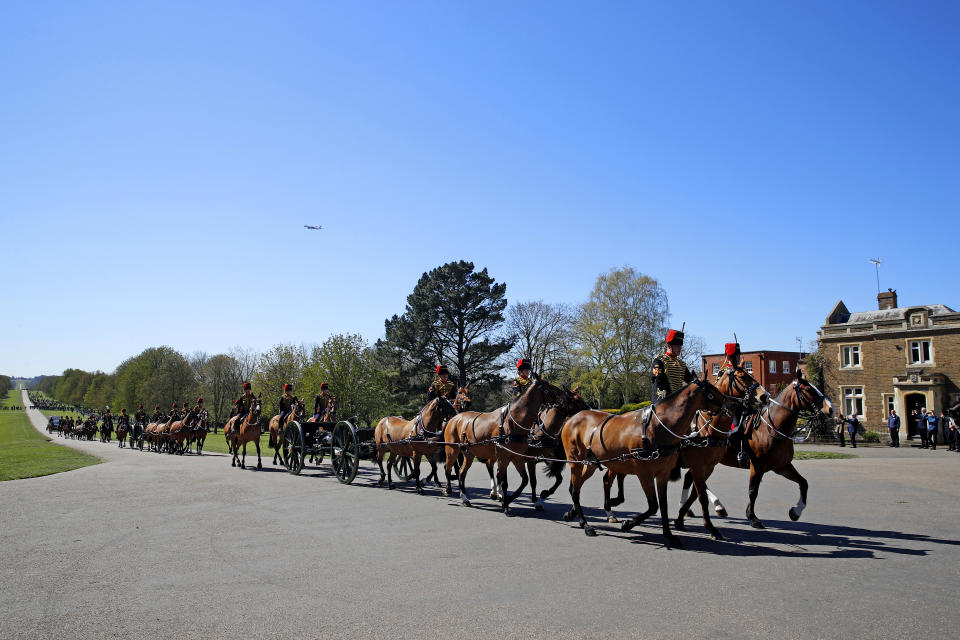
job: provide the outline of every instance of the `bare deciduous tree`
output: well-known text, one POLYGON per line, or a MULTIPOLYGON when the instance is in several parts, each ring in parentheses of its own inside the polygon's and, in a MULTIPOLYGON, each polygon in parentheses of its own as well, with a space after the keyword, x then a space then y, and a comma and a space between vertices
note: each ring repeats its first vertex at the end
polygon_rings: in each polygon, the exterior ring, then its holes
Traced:
POLYGON ((569 306, 562 304, 551 304, 538 300, 518 303, 511 306, 507 311, 506 329, 513 338, 514 347, 511 353, 514 360, 521 358, 529 358, 535 371, 549 377, 555 377, 561 372, 568 370, 571 366, 570 357, 574 312, 569 306))

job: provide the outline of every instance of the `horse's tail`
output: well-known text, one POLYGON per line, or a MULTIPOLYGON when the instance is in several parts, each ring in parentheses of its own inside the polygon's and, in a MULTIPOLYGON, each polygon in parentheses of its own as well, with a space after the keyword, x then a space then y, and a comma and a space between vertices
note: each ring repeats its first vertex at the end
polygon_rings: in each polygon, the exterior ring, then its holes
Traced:
POLYGON ((554 448, 554 455, 555 459, 546 463, 546 475, 551 478, 558 478, 562 476, 562 472, 567 460, 566 451, 561 445, 554 448))
POLYGON ((680 458, 678 455, 675 464, 670 473, 669 480, 672 482, 678 481, 681 477, 682 472, 680 458))
POLYGON ((435 463, 445 463, 446 459, 446 446, 438 446, 435 450, 430 460, 435 463))

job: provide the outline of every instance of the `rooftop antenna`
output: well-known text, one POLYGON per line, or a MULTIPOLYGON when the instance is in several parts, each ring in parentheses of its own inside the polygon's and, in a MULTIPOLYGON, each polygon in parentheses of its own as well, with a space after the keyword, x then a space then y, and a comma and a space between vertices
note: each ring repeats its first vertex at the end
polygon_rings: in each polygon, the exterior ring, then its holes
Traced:
POLYGON ((880 293, 879 272, 879 267, 882 262, 881 259, 876 259, 872 258, 868 261, 874 264, 876 273, 877 286, 878 294, 880 293))

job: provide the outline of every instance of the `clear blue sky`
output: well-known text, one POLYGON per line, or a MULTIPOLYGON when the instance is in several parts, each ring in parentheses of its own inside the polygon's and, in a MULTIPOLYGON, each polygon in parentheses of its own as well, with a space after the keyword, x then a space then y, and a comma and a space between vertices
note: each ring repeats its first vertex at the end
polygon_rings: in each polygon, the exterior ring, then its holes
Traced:
POLYGON ((668 291, 673 317, 717 349, 736 330, 745 348, 795 348, 795 336, 810 340, 837 298, 853 309, 874 309, 876 288, 870 257, 882 257, 881 285, 899 289, 901 305, 938 302, 960 307, 957 267, 960 193, 960 6, 955 2, 642 3, 260 2, 31 2, 0 5, 0 226, 7 278, 0 324, 0 373, 21 375, 56 373, 69 366, 110 371, 125 357, 158 344, 213 353, 238 345, 262 349, 279 342, 320 342, 332 332, 355 331, 374 341, 423 272, 451 259, 470 259, 507 283, 509 300, 583 301, 600 272, 626 263, 659 279, 668 291), (303 230, 304 223, 324 225, 321 233, 303 230))

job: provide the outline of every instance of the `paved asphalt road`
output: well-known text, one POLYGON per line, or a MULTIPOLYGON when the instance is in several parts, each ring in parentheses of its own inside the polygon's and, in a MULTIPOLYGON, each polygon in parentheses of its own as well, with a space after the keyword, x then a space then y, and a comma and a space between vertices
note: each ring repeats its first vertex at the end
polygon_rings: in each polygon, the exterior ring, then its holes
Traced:
MULTIPOLYGON (((106 463, 52 476, 0 483, 0 615, 0 638, 453 638, 957 638, 960 625, 957 604, 960 569, 960 508, 957 501, 960 455, 944 451, 858 449, 859 459, 798 462, 811 485, 809 506, 798 523, 787 519, 787 509, 797 501, 796 486, 776 476, 763 483, 757 512, 770 528, 756 531, 743 522, 747 474, 723 467, 710 483, 731 510, 731 518, 715 520, 731 541, 719 544, 704 535, 700 520, 690 520, 682 550, 664 548, 656 521, 627 534, 597 519, 601 535, 592 539, 560 518, 568 499, 563 488, 543 514, 534 513, 527 498, 519 501, 513 519, 494 512, 485 498, 466 509, 434 492, 420 497, 407 488, 389 491, 375 487, 373 467, 365 462, 354 485, 340 485, 326 468, 295 477, 269 466, 263 471, 231 469, 226 455, 174 456, 120 450, 114 445, 70 442, 66 444, 97 454, 106 463)), ((636 480, 628 481, 627 513, 641 509, 642 493, 636 480)), ((592 480, 584 493, 588 506, 600 507, 600 484, 592 480)), ((486 474, 480 468, 472 475, 475 494, 485 493, 486 474)), ((675 515, 679 490, 673 485, 669 510, 675 515)), ((35 410, 30 417, 41 430, 46 420, 35 410)))

